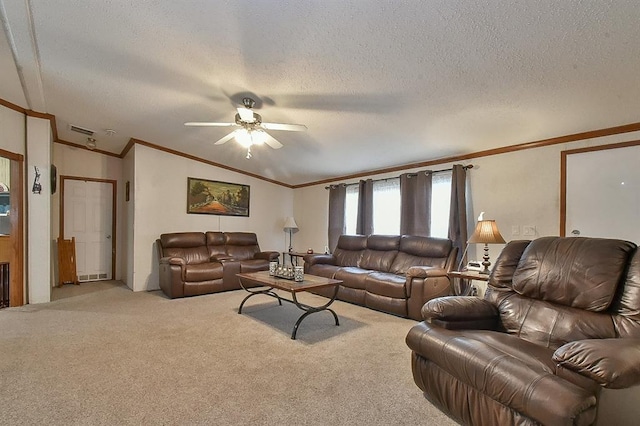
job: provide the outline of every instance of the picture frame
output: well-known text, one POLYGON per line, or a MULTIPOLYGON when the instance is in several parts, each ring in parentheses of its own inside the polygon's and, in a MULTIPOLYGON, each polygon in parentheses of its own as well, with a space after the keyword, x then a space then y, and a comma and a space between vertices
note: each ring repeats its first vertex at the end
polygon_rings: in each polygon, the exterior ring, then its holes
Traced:
POLYGON ((248 185, 188 177, 187 188, 187 214, 205 214, 225 216, 230 216, 249 217, 250 211, 250 186, 248 185))

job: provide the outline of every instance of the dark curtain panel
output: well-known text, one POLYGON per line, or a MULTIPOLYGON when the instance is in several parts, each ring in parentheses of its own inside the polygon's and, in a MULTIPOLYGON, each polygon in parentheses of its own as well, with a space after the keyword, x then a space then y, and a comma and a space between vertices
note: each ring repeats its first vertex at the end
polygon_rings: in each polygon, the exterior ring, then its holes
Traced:
POLYGON ((369 235, 373 233, 373 179, 368 179, 366 180, 360 180, 359 185, 358 210, 356 230, 357 234, 365 235, 369 235))
POLYGON ((467 240, 466 194, 466 169, 461 165, 454 165, 452 171, 451 194, 451 201, 449 223, 449 239, 453 240, 453 245, 458 248, 458 256, 456 266, 460 261, 462 257, 467 240))
POLYGON ((345 211, 346 189, 346 185, 340 184, 342 185, 334 185, 329 187, 329 197, 328 240, 329 248, 333 254, 340 236, 345 233, 345 211))
POLYGON ((431 205, 432 193, 432 175, 431 171, 422 171, 415 174, 406 173, 400 176, 401 211, 400 222, 400 234, 405 235, 430 236, 431 205))

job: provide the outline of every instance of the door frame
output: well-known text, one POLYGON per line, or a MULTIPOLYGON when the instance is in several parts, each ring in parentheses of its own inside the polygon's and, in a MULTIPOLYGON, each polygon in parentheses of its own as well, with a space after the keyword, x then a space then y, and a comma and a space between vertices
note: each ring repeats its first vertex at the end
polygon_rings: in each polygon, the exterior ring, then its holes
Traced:
POLYGON ((112 225, 111 236, 112 248, 111 271, 111 276, 114 281, 116 278, 117 238, 117 220, 116 216, 117 206, 117 180, 91 178, 85 177, 70 176, 66 175, 60 175, 60 195, 59 236, 64 239, 64 204, 65 182, 67 180, 74 180, 88 182, 94 182, 107 183, 112 185, 112 225))
POLYGON ((10 160, 10 198, 11 202, 10 213, 10 219, 11 231, 10 238, 13 254, 10 261, 11 268, 9 290, 9 306, 11 307, 24 305, 24 268, 25 246, 24 213, 25 209, 24 200, 24 191, 26 190, 24 185, 24 156, 0 149, 0 156, 10 160))
POLYGON ((567 155, 613 149, 631 147, 640 145, 640 140, 634 140, 625 142, 574 149, 561 151, 560 190, 560 227, 559 234, 562 238, 566 236, 566 216, 567 180, 567 155))

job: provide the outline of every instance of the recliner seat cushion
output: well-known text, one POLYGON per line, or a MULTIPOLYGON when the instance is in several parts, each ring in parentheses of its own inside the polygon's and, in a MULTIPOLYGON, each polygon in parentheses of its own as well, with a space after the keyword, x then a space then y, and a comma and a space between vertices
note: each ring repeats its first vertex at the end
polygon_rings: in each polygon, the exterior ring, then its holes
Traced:
POLYGON ((405 299, 409 296, 406 286, 406 277, 389 273, 381 272, 373 272, 365 277, 365 288, 368 293, 399 299, 405 299))
POLYGON ((355 267, 342 267, 335 273, 334 278, 338 280, 342 280, 343 282, 342 286, 354 289, 366 290, 366 276, 372 273, 372 271, 359 268, 355 267))
POLYGON ((184 278, 186 282, 191 282, 208 281, 220 279, 223 277, 223 266, 221 263, 213 262, 207 263, 185 265, 184 270, 184 278))

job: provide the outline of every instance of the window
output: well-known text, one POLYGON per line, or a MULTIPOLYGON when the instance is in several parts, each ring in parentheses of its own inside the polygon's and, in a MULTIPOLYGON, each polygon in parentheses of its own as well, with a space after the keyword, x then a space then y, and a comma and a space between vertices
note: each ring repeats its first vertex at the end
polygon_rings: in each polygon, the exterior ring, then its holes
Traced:
POLYGON ((444 238, 448 238, 449 218, 451 199, 451 191, 452 171, 445 171, 447 172, 435 173, 432 176, 432 190, 431 219, 430 228, 432 237, 444 238))
POLYGON ((400 178, 380 180, 373 182, 373 219, 374 233, 384 235, 398 235, 400 232, 400 178))
MULTIPOLYGON (((400 231, 400 178, 394 178, 375 181, 373 187, 373 221, 375 234, 390 235, 398 235, 400 231)), ((433 173, 432 178, 431 237, 448 238, 448 228, 451 192, 451 181, 452 175, 451 171, 433 173)), ((358 199, 358 183, 346 186, 345 217, 346 234, 352 235, 356 234, 358 199)))
POLYGON ((346 234, 351 235, 356 235, 357 220, 358 200, 359 197, 358 184, 353 184, 346 187, 345 214, 345 222, 346 234))

